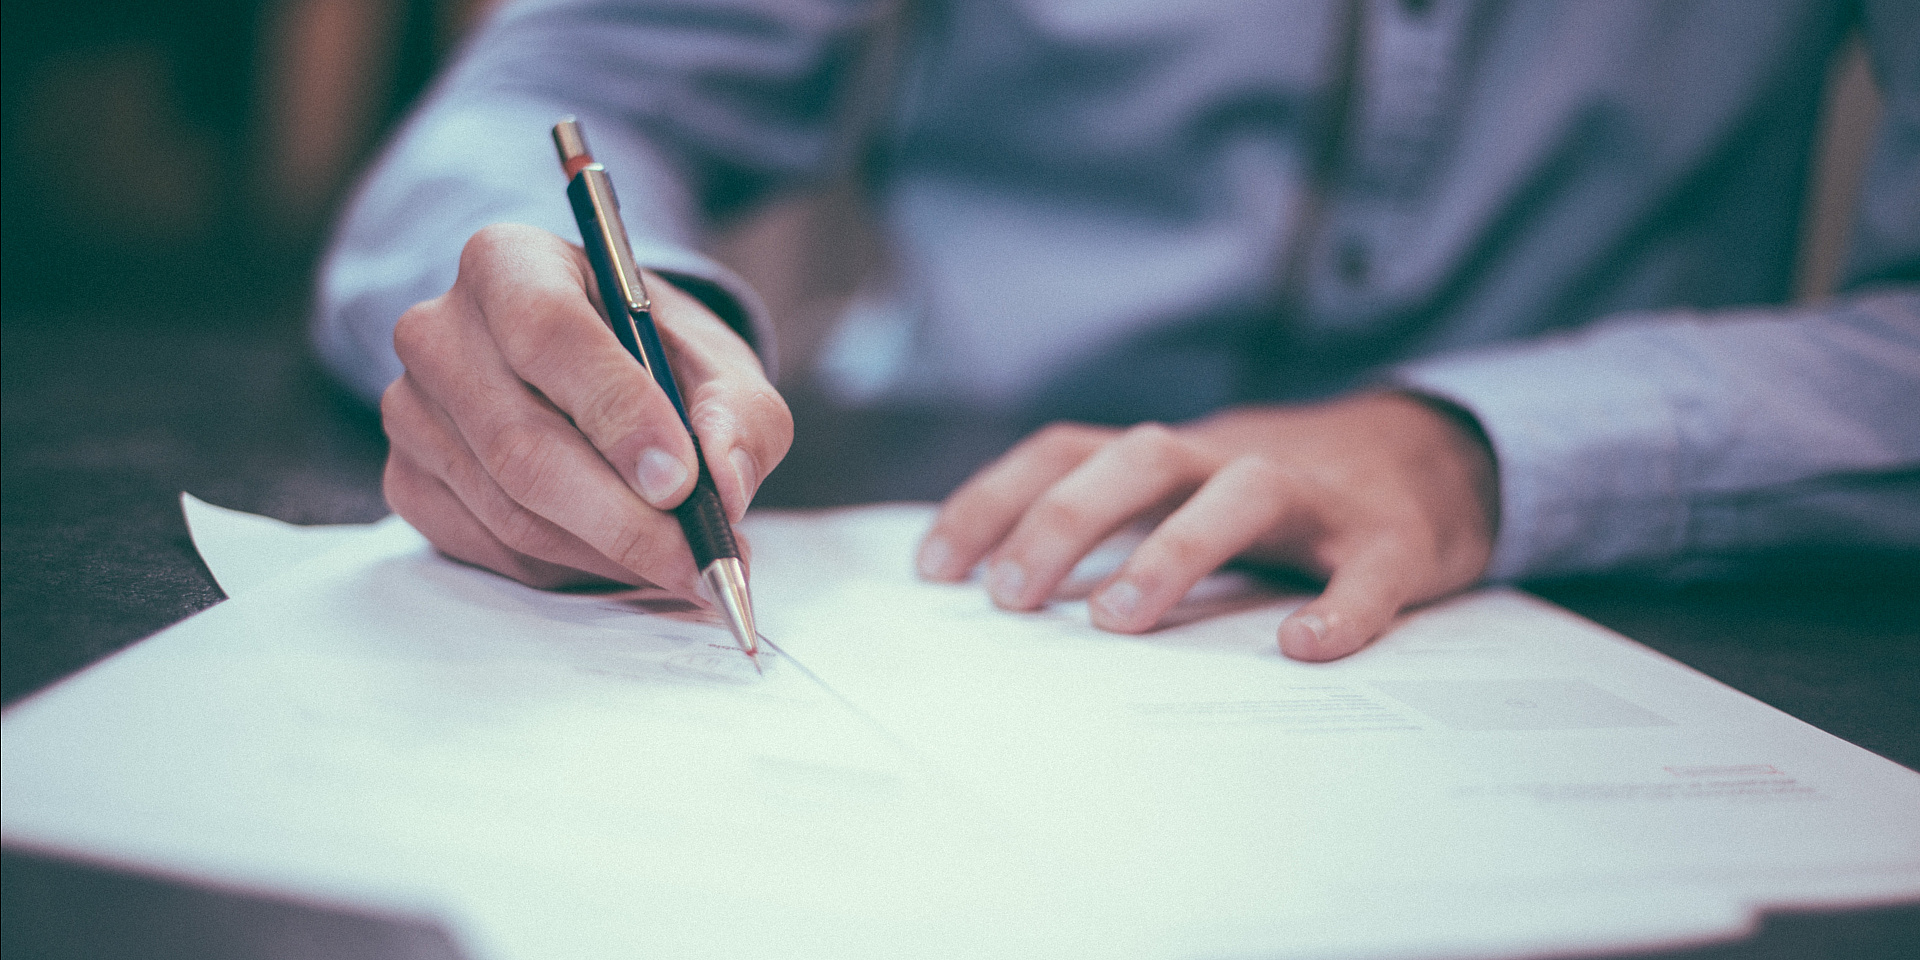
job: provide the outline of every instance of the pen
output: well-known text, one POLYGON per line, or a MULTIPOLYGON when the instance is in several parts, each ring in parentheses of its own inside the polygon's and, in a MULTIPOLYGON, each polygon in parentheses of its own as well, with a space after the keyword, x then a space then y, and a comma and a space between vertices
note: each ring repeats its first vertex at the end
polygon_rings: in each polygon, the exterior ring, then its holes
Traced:
POLYGON ((674 511, 688 542, 703 581, 723 611, 738 645, 759 668, 757 634, 748 585, 739 550, 653 322, 649 299, 618 210, 618 200, 604 167, 592 158, 578 121, 571 116, 562 118, 553 129, 553 137, 569 182, 567 191, 606 310, 608 320, 622 346, 649 373, 673 405, 694 446, 698 471, 695 489, 674 511))

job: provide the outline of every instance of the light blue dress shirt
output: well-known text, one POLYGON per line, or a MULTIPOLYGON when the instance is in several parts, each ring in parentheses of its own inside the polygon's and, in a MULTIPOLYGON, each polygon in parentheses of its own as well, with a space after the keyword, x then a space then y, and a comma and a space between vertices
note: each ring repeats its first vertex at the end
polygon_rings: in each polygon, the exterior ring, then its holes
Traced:
POLYGON ((698 251, 714 222, 857 166, 870 183, 894 267, 849 330, 870 361, 848 388, 870 404, 946 404, 1029 419, 1182 420, 1234 403, 1311 399, 1391 383, 1450 400, 1477 416, 1498 456, 1502 517, 1490 578, 1631 569, 1681 577, 1719 572, 1783 550, 1920 552, 1920 3, 1898 0, 1624 0, 1512 3, 1453 0, 950 0, 547 0, 506 6, 473 39, 358 192, 325 265, 315 337, 329 365, 368 398, 400 373, 389 339, 401 311, 449 288, 463 240, 487 222, 522 221, 577 239, 546 130, 561 113, 579 114, 617 183, 638 256, 767 344, 765 313, 746 284, 698 251), (1863 33, 1886 107, 1859 204, 1843 296, 1815 307, 1786 307, 1823 81, 1834 53, 1853 29, 1863 33), (892 53, 891 84, 859 81, 892 53))

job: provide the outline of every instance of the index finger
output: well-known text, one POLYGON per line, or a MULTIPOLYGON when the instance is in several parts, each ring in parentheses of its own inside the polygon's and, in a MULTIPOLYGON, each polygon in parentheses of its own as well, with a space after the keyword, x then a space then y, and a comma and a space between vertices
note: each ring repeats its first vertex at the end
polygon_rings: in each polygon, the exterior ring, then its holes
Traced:
POLYGON ((1010 533, 1029 506, 1047 490, 1096 452, 1117 430, 1059 422, 1040 430, 968 480, 945 501, 920 547, 916 564, 921 575, 931 580, 956 581, 965 578, 975 565, 1010 533))

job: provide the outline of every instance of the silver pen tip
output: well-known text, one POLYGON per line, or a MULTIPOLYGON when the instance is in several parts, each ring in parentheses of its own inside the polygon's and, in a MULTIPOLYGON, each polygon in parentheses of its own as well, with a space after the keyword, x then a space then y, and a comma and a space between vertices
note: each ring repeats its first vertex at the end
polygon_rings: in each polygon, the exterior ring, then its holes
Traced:
POLYGON ((737 558, 720 558, 711 563, 703 572, 702 577, 709 591, 725 617, 740 649, 753 659, 758 669, 758 635, 747 580, 743 566, 737 558))

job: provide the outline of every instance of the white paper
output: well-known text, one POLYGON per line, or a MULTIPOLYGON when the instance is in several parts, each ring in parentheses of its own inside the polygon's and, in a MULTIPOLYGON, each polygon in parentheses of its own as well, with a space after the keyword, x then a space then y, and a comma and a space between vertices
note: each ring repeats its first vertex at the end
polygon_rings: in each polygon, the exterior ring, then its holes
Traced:
POLYGON ((376 523, 366 524, 300 526, 271 518, 212 505, 188 493, 181 493, 182 510, 196 549, 223 592, 230 598, 258 588, 337 547, 370 536, 380 536, 391 528, 407 526, 396 514, 376 523))
POLYGON ((204 510, 193 532, 217 578, 235 561, 262 575, 226 589, 237 597, 10 710, 3 727, 6 842, 190 876, 444 919, 478 956, 1304 956, 1395 957, 1500 956, 1680 943, 1740 933, 1756 908, 1920 898, 1920 776, 1820 732, 1554 607, 1512 592, 1486 591, 1415 614, 1368 651, 1329 665, 1280 658, 1272 637, 1290 602, 1217 577, 1162 631, 1141 638, 1099 634, 1076 602, 1024 617, 994 610, 977 587, 920 584, 907 571, 926 507, 751 517, 759 617, 783 652, 761 679, 705 615, 642 595, 545 594, 438 558, 404 525, 292 533, 204 510), (269 577, 272 555, 298 568, 269 577))

